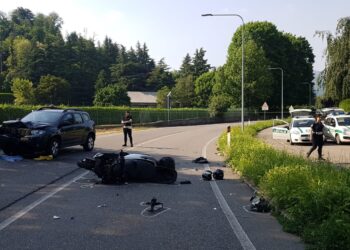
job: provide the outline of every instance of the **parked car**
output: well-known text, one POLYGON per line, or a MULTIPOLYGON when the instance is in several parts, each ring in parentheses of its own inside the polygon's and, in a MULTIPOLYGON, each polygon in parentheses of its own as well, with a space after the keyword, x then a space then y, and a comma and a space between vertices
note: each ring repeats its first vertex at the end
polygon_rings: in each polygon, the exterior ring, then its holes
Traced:
POLYGON ((350 142, 350 115, 330 115, 328 116, 327 116, 324 122, 325 127, 324 134, 324 140, 330 140, 334 141, 338 144, 340 144, 344 142, 350 142))
POLYGON ((292 118, 297 117, 312 117, 313 115, 313 110, 311 109, 294 109, 290 111, 290 113, 292 118))
POLYGON ((95 122, 90 117, 88 113, 84 111, 76 109, 62 109, 54 107, 43 107, 30 113, 21 119, 16 120, 4 121, 0 127, 0 148, 8 155, 20 154, 47 155, 51 155, 55 158, 59 155, 59 149, 72 146, 81 145, 85 151, 89 151, 93 150, 96 136, 95 129, 95 122))
POLYGON ((296 117, 294 118, 293 118, 290 124, 289 131, 289 141, 291 145, 295 144, 296 143, 311 143, 311 136, 310 138, 312 124, 315 122, 315 119, 311 117, 296 117))
POLYGON ((331 107, 329 108, 324 108, 317 111, 317 113, 321 115, 322 119, 324 119, 329 115, 344 115, 345 113, 346 112, 342 109, 337 107, 331 107))

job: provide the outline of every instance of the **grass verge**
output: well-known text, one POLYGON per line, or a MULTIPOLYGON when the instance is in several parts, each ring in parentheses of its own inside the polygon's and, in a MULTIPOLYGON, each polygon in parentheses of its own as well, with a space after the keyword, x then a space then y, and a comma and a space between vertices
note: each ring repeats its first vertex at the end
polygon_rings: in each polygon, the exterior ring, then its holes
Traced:
POLYGON ((266 122, 259 122, 253 125, 246 127, 243 134, 238 126, 231 130, 231 146, 227 147, 226 133, 219 138, 219 147, 226 157, 227 164, 259 188, 261 194, 270 200, 273 209, 273 213, 278 219, 286 231, 299 235, 310 249, 350 249, 350 170, 338 168, 328 162, 314 162, 298 156, 291 155, 286 152, 276 150, 254 137, 262 129, 273 126, 271 121, 266 122))

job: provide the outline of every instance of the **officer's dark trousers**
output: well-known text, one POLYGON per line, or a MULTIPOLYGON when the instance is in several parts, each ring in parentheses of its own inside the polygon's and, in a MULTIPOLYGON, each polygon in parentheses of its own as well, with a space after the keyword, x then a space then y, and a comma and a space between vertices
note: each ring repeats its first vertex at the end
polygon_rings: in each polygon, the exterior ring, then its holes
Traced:
POLYGON ((126 146, 127 142, 127 135, 129 138, 131 146, 132 145, 133 145, 132 130, 133 129, 127 128, 123 128, 124 138, 124 143, 126 146))
POLYGON ((308 153, 308 157, 318 146, 318 157, 321 158, 322 158, 322 154, 323 140, 323 136, 314 135, 314 137, 312 141, 312 146, 309 151, 308 153))

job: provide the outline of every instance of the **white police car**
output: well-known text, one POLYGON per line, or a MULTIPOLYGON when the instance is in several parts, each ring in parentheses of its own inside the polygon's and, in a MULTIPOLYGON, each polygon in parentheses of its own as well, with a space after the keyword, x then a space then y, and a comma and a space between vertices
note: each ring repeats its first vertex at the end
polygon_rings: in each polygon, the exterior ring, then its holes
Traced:
POLYGON ((346 142, 350 142, 350 115, 330 115, 328 116, 327 116, 324 122, 325 127, 324 132, 324 140, 330 140, 334 141, 338 144, 340 144, 346 142))
POLYGON ((294 117, 291 122, 289 128, 289 138, 287 139, 290 143, 292 145, 296 143, 311 143, 311 139, 310 137, 312 124, 315 122, 315 119, 311 117, 294 117))

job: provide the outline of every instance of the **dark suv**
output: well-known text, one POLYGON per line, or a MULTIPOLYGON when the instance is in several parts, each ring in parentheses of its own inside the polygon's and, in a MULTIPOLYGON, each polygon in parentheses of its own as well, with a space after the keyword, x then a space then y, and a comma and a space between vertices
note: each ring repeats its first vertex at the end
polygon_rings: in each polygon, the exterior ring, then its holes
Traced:
POLYGON ((61 109, 53 107, 43 107, 30 113, 21 119, 8 121, 4 121, 0 128, 0 147, 5 154, 12 155, 17 154, 52 155, 54 158, 57 157, 61 148, 78 145, 82 145, 85 151, 91 151, 94 147, 94 142, 96 137, 95 132, 95 123, 90 118, 89 114, 81 110, 73 109, 61 109))

